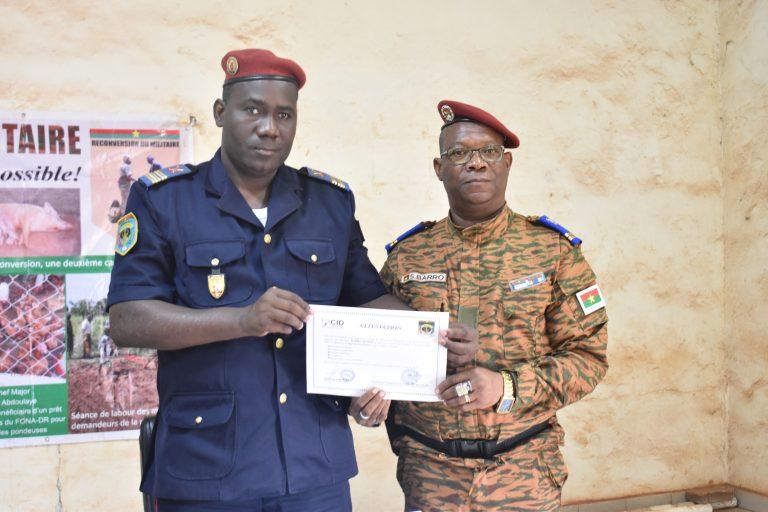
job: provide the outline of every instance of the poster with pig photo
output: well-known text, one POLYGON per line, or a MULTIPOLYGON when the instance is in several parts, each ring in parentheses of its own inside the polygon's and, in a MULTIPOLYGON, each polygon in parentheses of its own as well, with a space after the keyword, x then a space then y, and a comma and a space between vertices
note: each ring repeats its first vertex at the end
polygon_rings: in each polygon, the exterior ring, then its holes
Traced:
POLYGON ((70 256, 81 255, 80 207, 80 194, 78 189, 35 188, 0 188, 0 257, 37 256, 70 256))
POLYGON ((6 111, 0 109, 0 447, 137 438, 140 420, 158 409, 155 384, 157 360, 154 351, 118 348, 111 337, 105 304, 113 262, 117 222, 124 213, 129 192, 141 176, 165 167, 192 161, 192 124, 178 122, 182 115, 138 116, 6 111))

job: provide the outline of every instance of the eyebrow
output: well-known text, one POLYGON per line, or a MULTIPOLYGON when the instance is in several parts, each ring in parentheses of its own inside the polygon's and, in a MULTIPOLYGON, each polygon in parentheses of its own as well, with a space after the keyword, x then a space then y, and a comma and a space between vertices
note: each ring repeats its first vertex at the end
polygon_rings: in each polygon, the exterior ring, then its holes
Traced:
MULTIPOLYGON (((251 97, 249 97, 244 99, 242 104, 243 106, 254 105, 260 107, 264 107, 268 106, 267 102, 263 101, 263 100, 251 97)), ((277 111, 284 112, 294 113, 298 110, 294 106, 290 105, 278 105, 273 108, 277 111)))

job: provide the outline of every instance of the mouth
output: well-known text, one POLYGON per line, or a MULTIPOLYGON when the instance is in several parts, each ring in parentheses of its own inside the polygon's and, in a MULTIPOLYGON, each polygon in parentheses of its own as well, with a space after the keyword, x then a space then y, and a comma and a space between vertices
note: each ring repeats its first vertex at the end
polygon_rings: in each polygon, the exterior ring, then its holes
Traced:
POLYGON ((277 149, 270 148, 256 147, 251 149, 258 154, 264 156, 270 156, 275 154, 279 152, 278 151, 277 149))

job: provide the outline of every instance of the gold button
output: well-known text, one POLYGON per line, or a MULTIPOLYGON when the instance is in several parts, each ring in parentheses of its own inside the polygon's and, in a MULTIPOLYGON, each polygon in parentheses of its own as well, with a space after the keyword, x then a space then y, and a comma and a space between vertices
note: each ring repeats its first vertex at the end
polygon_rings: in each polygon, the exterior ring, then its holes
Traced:
POLYGON ((285 404, 287 401, 288 396, 284 393, 281 393, 280 398, 279 396, 279 401, 281 404, 285 404))
POLYGON ((201 424, 203 420, 204 419, 200 416, 197 416, 195 419, 195 423, 197 424, 201 424))
POLYGON ((271 235, 269 234, 265 234, 263 238, 264 243, 266 244, 270 244, 272 239, 271 235))
POLYGON ((284 341, 282 338, 278 338, 275 343, 276 348, 278 349, 282 349, 284 345, 284 341))
POLYGON ((318 259, 317 255, 313 254, 312 254, 310 258, 313 263, 316 263, 318 259))
POLYGON ((211 266, 215 266, 213 267, 219 266, 220 260, 217 258, 213 258, 211 261, 211 266))

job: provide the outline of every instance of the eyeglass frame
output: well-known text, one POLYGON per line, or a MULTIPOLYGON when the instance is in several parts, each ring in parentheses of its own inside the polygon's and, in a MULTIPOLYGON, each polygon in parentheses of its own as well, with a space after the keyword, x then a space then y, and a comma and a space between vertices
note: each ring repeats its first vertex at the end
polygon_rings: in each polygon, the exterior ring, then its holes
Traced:
POLYGON ((502 160, 506 152, 505 147, 501 144, 489 144, 479 148, 474 149, 462 148, 457 148, 453 147, 448 149, 444 152, 439 154, 441 158, 446 157, 451 150, 456 149, 467 149, 469 152, 469 156, 467 160, 461 163, 455 162, 449 158, 447 159, 454 165, 465 165, 469 163, 474 157, 474 153, 477 152, 481 159, 486 163, 491 164, 496 163, 502 160), (481 152, 483 150, 491 147, 500 148, 501 152, 499 158, 495 160, 490 161, 485 158, 481 152))

